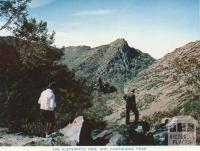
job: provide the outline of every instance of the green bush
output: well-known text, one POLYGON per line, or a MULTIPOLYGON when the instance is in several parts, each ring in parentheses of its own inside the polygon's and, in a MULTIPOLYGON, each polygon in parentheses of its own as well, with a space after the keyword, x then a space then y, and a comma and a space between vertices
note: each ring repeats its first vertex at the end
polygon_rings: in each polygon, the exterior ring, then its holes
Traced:
POLYGON ((148 105, 148 104, 152 103, 155 99, 155 96, 154 96, 150 94, 145 94, 143 100, 144 98, 144 103, 148 105))
POLYGON ((150 94, 145 94, 143 98, 143 100, 139 100, 137 103, 137 106, 139 110, 143 110, 148 108, 149 107, 149 103, 150 105, 154 100, 155 102, 155 96, 150 94))

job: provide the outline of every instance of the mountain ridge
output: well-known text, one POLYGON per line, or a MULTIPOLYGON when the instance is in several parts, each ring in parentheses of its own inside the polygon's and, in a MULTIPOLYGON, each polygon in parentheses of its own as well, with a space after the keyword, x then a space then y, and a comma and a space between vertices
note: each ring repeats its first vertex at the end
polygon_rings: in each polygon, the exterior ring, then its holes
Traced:
POLYGON ((121 85, 132 76, 136 76, 140 71, 144 69, 155 61, 155 59, 148 54, 147 53, 143 53, 138 49, 133 48, 128 45, 127 41, 123 38, 118 38, 118 39, 108 44, 92 48, 87 47, 87 51, 82 46, 74 47, 73 51, 70 47, 65 47, 65 55, 64 55, 62 63, 67 64, 76 71, 78 75, 84 76, 88 79, 92 79, 94 81, 100 77, 106 81, 108 81, 112 83, 113 84, 120 82, 119 86, 120 85, 121 85), (126 80, 124 81, 119 81, 121 80, 126 80), (83 48, 83 50, 80 49, 83 48))

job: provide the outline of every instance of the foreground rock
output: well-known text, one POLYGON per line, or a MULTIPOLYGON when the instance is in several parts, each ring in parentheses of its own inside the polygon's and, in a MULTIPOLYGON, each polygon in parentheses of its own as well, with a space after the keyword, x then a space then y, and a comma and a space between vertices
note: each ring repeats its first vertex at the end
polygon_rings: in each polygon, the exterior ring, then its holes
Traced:
POLYGON ((89 121, 84 120, 82 116, 78 116, 73 122, 57 132, 52 133, 48 138, 43 138, 41 137, 24 135, 23 133, 10 133, 7 128, 0 128, 0 145, 3 146, 77 146, 75 145, 84 146, 104 146, 133 145, 168 145, 168 131, 179 125, 178 132, 184 131, 184 127, 182 127, 185 123, 189 123, 190 126, 193 122, 194 127, 194 132, 198 135, 196 136, 197 142, 199 145, 199 131, 195 127, 198 127, 198 122, 189 116, 178 116, 171 118, 164 118, 159 125, 152 130, 150 130, 150 126, 147 122, 143 121, 139 121, 138 123, 132 123, 128 125, 123 124, 121 125, 110 125, 103 129, 95 129, 89 121), (181 131, 180 130, 180 124, 184 123, 181 127, 181 131))
POLYGON ((0 146, 12 146, 10 145, 17 146, 24 146, 31 143, 32 142, 43 142, 43 145, 51 145, 50 142, 48 143, 47 144, 48 140, 45 140, 45 138, 37 137, 33 137, 24 135, 20 133, 9 133, 9 130, 6 128, 0 128, 0 146))
POLYGON ((79 138, 81 131, 82 126, 84 121, 83 116, 80 116, 76 118, 73 122, 73 123, 68 124, 66 127, 58 131, 65 136, 64 137, 64 138, 66 142, 70 142, 74 145, 78 144, 79 142, 79 138))
POLYGON ((52 133, 48 138, 39 137, 35 136, 29 136, 22 133, 10 133, 8 129, 9 128, 0 128, 0 145, 7 146, 40 146, 65 145, 75 146, 79 142, 79 138, 81 129, 83 122, 84 121, 82 116, 78 116, 74 121, 74 122, 66 126, 65 128, 61 129, 57 132, 52 133))

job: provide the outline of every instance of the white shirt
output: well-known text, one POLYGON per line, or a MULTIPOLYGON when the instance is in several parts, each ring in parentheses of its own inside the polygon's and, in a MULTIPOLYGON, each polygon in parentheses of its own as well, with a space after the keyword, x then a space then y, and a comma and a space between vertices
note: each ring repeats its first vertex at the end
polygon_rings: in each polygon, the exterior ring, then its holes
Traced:
POLYGON ((40 104, 40 109, 43 110, 53 111, 55 109, 56 105, 55 100, 55 96, 52 90, 51 89, 47 89, 42 92, 38 101, 38 104, 40 104))

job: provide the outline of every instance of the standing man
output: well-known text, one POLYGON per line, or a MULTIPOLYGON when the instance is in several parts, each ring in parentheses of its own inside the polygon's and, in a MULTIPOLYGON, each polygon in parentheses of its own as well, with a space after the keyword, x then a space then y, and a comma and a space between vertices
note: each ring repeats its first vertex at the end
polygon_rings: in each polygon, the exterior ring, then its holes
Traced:
POLYGON ((126 92, 126 91, 125 89, 125 93, 124 97, 123 97, 126 102, 126 124, 129 124, 130 120, 130 111, 132 110, 134 112, 135 116, 135 122, 137 122, 139 118, 139 113, 136 106, 136 101, 134 91, 135 93, 135 89, 133 88, 130 92, 126 92))
POLYGON ((49 84, 47 89, 42 92, 38 101, 38 104, 40 104, 41 115, 43 120, 44 120, 45 130, 46 137, 48 137, 48 134, 52 131, 54 127, 55 119, 54 110, 56 106, 55 99, 54 91, 55 89, 55 83, 53 82, 49 84))

